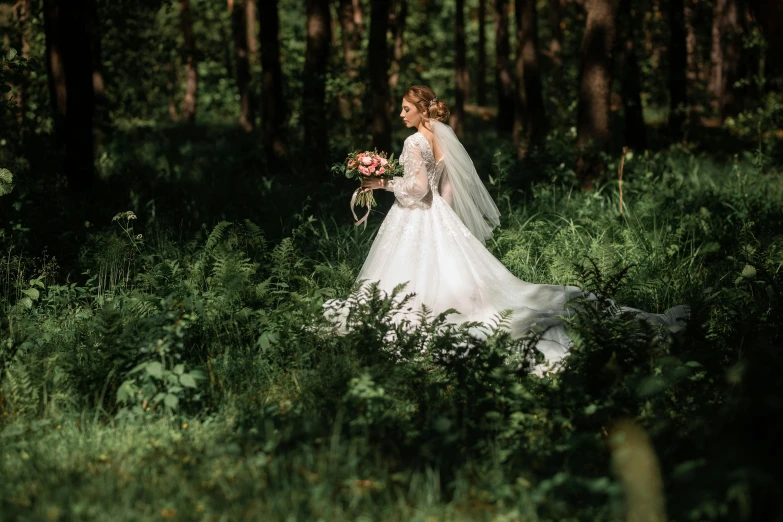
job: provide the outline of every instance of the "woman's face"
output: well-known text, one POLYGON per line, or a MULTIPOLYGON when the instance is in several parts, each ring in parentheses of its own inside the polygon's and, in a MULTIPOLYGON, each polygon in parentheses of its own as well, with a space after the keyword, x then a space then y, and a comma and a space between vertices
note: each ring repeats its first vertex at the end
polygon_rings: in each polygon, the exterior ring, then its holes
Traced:
POLYGON ((400 115, 406 127, 410 128, 412 127, 417 128, 421 122, 423 117, 422 113, 418 111, 415 105, 403 97, 402 102, 402 107, 400 115))

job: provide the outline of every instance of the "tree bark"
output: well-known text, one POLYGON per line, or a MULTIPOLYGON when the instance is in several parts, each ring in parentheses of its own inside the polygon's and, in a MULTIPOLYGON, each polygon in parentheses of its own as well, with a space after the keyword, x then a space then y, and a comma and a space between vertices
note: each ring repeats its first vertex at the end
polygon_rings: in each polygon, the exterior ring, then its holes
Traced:
POLYGON ((267 160, 271 164, 276 164, 286 157, 288 152, 287 148, 285 128, 287 117, 287 106, 283 91, 284 83, 280 58, 278 0, 264 0, 260 5, 259 13, 260 19, 260 50, 262 69, 262 103, 261 107, 262 125, 262 138, 267 160))
POLYGON ((451 117, 450 124, 457 136, 464 137, 465 104, 468 100, 470 84, 466 56, 466 43, 464 9, 464 0, 456 0, 455 35, 455 71, 456 75, 455 82, 455 101, 451 117))
POLYGON ((255 105, 250 88, 250 82, 251 78, 249 56, 250 50, 248 28, 248 19, 250 2, 246 0, 238 0, 234 6, 231 15, 235 57, 236 65, 237 85, 240 96, 240 126, 247 132, 251 132, 255 127, 255 105))
POLYGON ((711 62, 710 78, 708 89, 714 111, 721 122, 728 116, 734 114, 738 111, 737 98, 733 85, 738 79, 740 66, 741 46, 740 7, 737 0, 718 0, 714 3, 710 60, 711 62))
POLYGON ((391 70, 391 74, 389 79, 390 91, 394 91, 398 87, 401 65, 401 61, 403 57, 404 36, 404 32, 407 16, 408 4, 407 0, 399 0, 399 10, 394 12, 392 28, 394 39, 394 44, 392 56, 391 70))
POLYGON ((100 18, 98 14, 96 0, 83 0, 85 7, 85 25, 91 45, 92 73, 92 80, 95 99, 95 111, 94 122, 96 141, 97 146, 103 141, 103 134, 108 131, 109 127, 108 101, 106 96, 102 62, 102 35, 100 27, 100 18))
POLYGON ((496 80, 498 104, 497 131, 503 133, 512 133, 514 124, 514 87, 510 69, 509 18, 507 0, 495 0, 495 18, 494 22, 496 37, 496 80))
POLYGON ((668 50, 669 56, 669 85, 670 97, 669 132, 671 137, 676 140, 680 140, 683 135, 683 127, 687 119, 688 110, 687 87, 687 56, 686 35, 684 19, 684 5, 683 0, 669 0, 669 20, 671 39, 668 50))
POLYGON ((79 192, 89 190, 94 182, 94 146, 93 123, 95 104, 91 43, 86 24, 87 6, 83 0, 44 0, 44 13, 47 67, 49 75, 49 86, 55 118, 58 141, 65 147, 64 171, 71 191, 79 192))
POLYGON ((478 66, 476 82, 476 88, 477 104, 480 106, 485 106, 487 102, 486 97, 487 90, 486 89, 486 0, 479 0, 478 11, 478 66))
MULTIPOLYGON (((361 59, 360 54, 363 19, 360 0, 339 0, 338 11, 337 11, 340 28, 341 40, 347 76, 354 79, 358 76, 361 59)), ((361 98, 352 93, 340 92, 338 99, 339 110, 343 118, 349 121, 352 117, 355 109, 361 110, 361 98)))
POLYGON ((560 55, 562 51, 563 34, 563 30, 561 26, 563 5, 562 0, 549 0, 548 5, 548 19, 551 35, 548 52, 555 68, 562 66, 562 59, 560 55))
POLYGON ((388 56, 386 41, 388 26, 389 0, 374 0, 372 3, 370 29, 368 49, 368 60, 370 87, 371 130, 373 141, 373 146, 382 151, 389 151, 391 147, 391 123, 389 111, 389 88, 387 72, 388 56))
POLYGON ((181 26, 183 33, 183 52, 185 64, 186 88, 182 106, 182 111, 181 116, 183 121, 187 123, 194 123, 196 118, 198 87, 198 74, 195 53, 195 42, 192 17, 190 9, 190 0, 179 0, 181 26))
POLYGON ((631 0, 621 0, 620 13, 620 26, 621 34, 618 42, 619 54, 618 59, 622 76, 622 95, 624 108, 625 130, 625 145, 632 149, 639 150, 645 149, 647 145, 646 134, 640 91, 641 92, 640 71, 635 49, 634 24, 634 14, 631 8, 631 0))
POLYGON ((516 36, 517 43, 516 56, 516 90, 514 132, 513 136, 518 159, 524 158, 531 144, 540 141, 546 133, 546 118, 543 98, 541 78, 538 57, 539 53, 538 42, 537 19, 535 0, 515 0, 516 36))
POLYGON ((695 0, 685 0, 684 5, 684 17, 686 32, 686 47, 687 65, 686 80, 689 86, 689 96, 698 87, 696 87, 702 79, 700 46, 694 25, 695 17, 693 6, 695 0))
POLYGON ((340 0, 338 8, 338 17, 340 22, 341 34, 341 39, 346 67, 350 76, 354 77, 357 73, 357 69, 360 63, 360 58, 359 53, 361 45, 362 27, 362 12, 359 0, 340 0))
MULTIPOLYGON (((20 36, 21 57, 28 61, 31 56, 30 48, 31 30, 30 18, 32 13, 32 0, 21 0, 18 13, 20 36)), ((17 99, 17 105, 19 109, 19 123, 24 125, 25 119, 25 114, 27 103, 27 91, 29 76, 29 72, 25 71, 24 76, 24 80, 20 86, 17 99)))
POLYGON ((328 138, 325 108, 325 93, 326 77, 331 41, 331 20, 328 0, 307 0, 307 37, 305 57, 305 64, 302 117, 304 128, 304 139, 311 154, 309 156, 316 162, 322 163, 326 161, 328 153, 328 138))
POLYGON ((246 23, 246 28, 248 47, 248 56, 250 63, 255 63, 258 58, 259 48, 257 21, 257 9, 256 0, 244 0, 246 5, 246 11, 245 15, 246 23))
POLYGON ((613 66, 613 53, 616 30, 616 21, 617 5, 616 0, 586 0, 587 13, 586 28, 581 47, 580 83, 577 113, 577 147, 579 152, 576 171, 577 176, 583 188, 589 189, 592 183, 604 169, 604 165, 595 153, 604 149, 610 136, 610 100, 613 66))

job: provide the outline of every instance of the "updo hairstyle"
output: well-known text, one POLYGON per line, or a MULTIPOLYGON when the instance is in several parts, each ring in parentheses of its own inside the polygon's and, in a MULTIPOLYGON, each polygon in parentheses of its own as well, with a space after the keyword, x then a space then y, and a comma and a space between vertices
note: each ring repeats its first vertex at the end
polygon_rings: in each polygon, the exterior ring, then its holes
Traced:
POLYGON ((413 85, 404 93, 404 98, 415 106, 419 112, 428 117, 444 123, 448 120, 450 113, 448 105, 444 102, 437 99, 432 89, 424 85, 413 85))

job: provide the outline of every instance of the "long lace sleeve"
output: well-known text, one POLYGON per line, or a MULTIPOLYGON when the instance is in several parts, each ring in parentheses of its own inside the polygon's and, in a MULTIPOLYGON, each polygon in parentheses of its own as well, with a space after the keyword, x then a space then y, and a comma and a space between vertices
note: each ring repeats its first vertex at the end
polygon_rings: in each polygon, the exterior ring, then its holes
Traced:
POLYGON ((405 143, 399 160, 403 167, 404 176, 391 179, 387 186, 387 190, 394 192, 396 198, 401 205, 405 206, 409 206, 418 202, 430 192, 427 174, 427 170, 420 146, 416 143, 408 139, 405 143))

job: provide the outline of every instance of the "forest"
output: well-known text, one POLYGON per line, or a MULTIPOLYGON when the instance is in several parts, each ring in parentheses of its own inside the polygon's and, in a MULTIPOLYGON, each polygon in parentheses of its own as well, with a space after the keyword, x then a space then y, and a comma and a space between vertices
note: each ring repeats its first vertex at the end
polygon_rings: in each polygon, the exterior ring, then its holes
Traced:
POLYGON ((0 521, 278 520, 285 521, 783 521, 783 201, 783 2, 765 0, 0 0, 0 521), (398 118, 403 93, 414 84, 428 85, 451 109, 449 124, 462 141, 503 217, 487 247, 515 276, 527 282, 578 286, 600 295, 567 323, 573 347, 561 371, 541 377, 531 372, 534 340, 511 338, 500 313, 487 338, 475 338, 467 328, 445 327, 445 316, 422 309, 418 329, 403 329, 390 320, 401 306, 395 297, 367 291, 351 312, 351 331, 334 336, 322 309, 327 299, 347 297, 394 196, 380 190, 366 226, 355 226, 348 203, 357 183, 341 175, 349 152, 374 149, 398 155, 410 130, 398 118), (686 302, 692 314, 685 326, 661 328, 615 313, 613 302, 656 313, 686 302))

